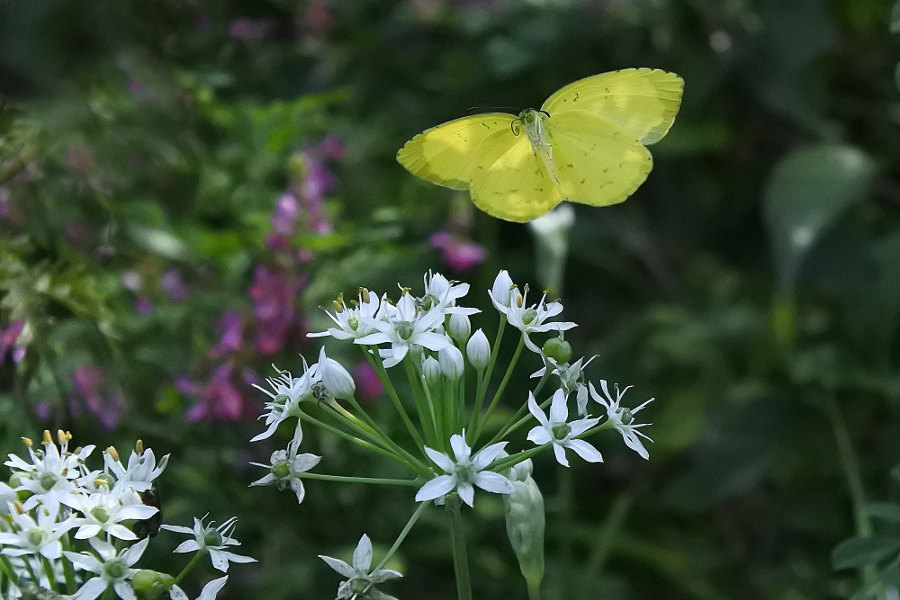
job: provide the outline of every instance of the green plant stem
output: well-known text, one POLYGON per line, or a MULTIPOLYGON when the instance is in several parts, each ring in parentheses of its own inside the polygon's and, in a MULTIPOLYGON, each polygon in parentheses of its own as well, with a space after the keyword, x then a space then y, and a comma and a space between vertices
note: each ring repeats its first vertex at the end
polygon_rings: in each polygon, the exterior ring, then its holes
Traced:
MULTIPOLYGON (((66 581, 67 592, 70 594, 74 594, 78 588, 76 581, 74 568, 72 564, 64 554, 61 559, 63 567, 64 576, 66 581)), ((65 550, 71 550, 71 543, 68 532, 60 538, 64 549, 65 550)))
POLYGON ((524 344, 524 333, 519 342, 502 380, 499 385, 483 418, 479 419, 477 430, 472 441, 472 446, 476 443, 486 422, 489 420, 491 414, 497 405, 520 357, 524 344))
POLYGON ((423 381, 421 370, 414 366, 411 358, 408 354, 402 362, 411 388, 422 428, 425 433, 426 442, 432 447, 440 447, 435 412, 427 382, 423 381))
MULTIPOLYGON (((352 435, 338 428, 332 426, 312 417, 303 411, 299 411, 299 418, 304 421, 308 422, 334 434, 354 444, 372 451, 400 464, 408 466, 402 458, 393 452, 352 435)), ((416 473, 426 476, 430 476, 431 472, 424 464, 420 463, 414 465, 416 473)))
POLYGON ((448 501, 454 567, 457 589, 458 600, 473 600, 464 531, 464 526, 460 512, 459 499, 455 498, 448 501))
POLYGON ((329 401, 327 405, 333 411, 332 415, 341 420, 357 430, 362 434, 369 437, 371 442, 380 444, 381 447, 387 451, 396 453, 399 461, 406 465, 406 466, 415 472, 421 464, 416 458, 393 441, 376 425, 369 425, 359 419, 354 415, 342 407, 335 401, 329 401))
POLYGON ((392 485, 412 487, 416 487, 421 485, 420 481, 409 479, 375 478, 335 475, 307 472, 295 473, 293 476, 304 479, 310 479, 346 483, 359 483, 381 485, 392 485))
POLYGON ((199 561, 207 552, 204 550, 202 550, 195 553, 195 554, 188 563, 177 576, 173 579, 173 585, 177 585, 193 568, 199 561))
POLYGON ((468 430, 467 443, 473 443, 475 439, 475 430, 480 427, 480 417, 483 404, 499 351, 507 320, 506 314, 500 313, 500 319, 497 334, 494 341, 489 362, 483 374, 479 372, 478 384, 476 390, 476 396, 468 430))
POLYGON ((53 568, 49 560, 45 557, 41 555, 41 562, 51 588, 54 592, 59 593, 59 588, 53 568))
POLYGON ((405 425, 417 448, 421 448, 424 457, 424 441, 407 413, 379 357, 377 361, 369 352, 364 352, 371 365, 375 371, 385 390, 405 425))
POLYGON ((394 543, 383 558, 373 570, 376 571, 383 568, 394 554, 399 548, 401 544, 425 509, 430 505, 430 502, 421 502, 410 518, 405 526, 398 536, 394 543))

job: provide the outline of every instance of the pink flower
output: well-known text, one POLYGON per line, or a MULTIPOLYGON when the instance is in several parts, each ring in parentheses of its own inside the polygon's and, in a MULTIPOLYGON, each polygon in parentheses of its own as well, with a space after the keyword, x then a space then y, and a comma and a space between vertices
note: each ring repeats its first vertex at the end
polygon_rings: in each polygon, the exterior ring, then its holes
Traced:
POLYGON ((356 385, 356 395, 361 401, 371 402, 383 395, 384 391, 382 384, 374 370, 368 362, 360 362, 352 369, 351 373, 356 385))
POLYGON ((120 393, 115 390, 109 390, 106 381, 106 373, 100 366, 80 366, 73 371, 74 393, 70 399, 70 405, 74 414, 78 414, 85 409, 92 415, 97 418, 103 427, 110 430, 116 427, 120 413, 124 405, 124 401, 120 393))
POLYGON ((300 204, 298 198, 291 193, 285 193, 277 201, 273 212, 270 219, 273 228, 279 235, 287 237, 291 236, 295 230, 295 223, 300 211, 300 204))
POLYGON ((6 359, 7 352, 9 352, 13 363, 18 364, 24 358, 26 351, 26 346, 23 344, 16 344, 24 328, 26 322, 22 319, 18 319, 10 323, 6 329, 0 329, 0 366, 4 363, 6 359))
POLYGON ((484 259, 484 249, 478 244, 461 239, 445 231, 437 231, 430 236, 429 241, 432 247, 442 250, 444 262, 452 269, 457 272, 465 272, 480 264, 484 259))
MULTIPOLYGON (((229 362, 216 367, 209 381, 204 385, 200 385, 183 376, 176 379, 175 384, 178 389, 193 399, 195 403, 185 414, 185 418, 189 421, 201 421, 210 422, 239 420, 245 418, 247 401, 232 380, 233 372, 233 365, 229 362)), ((245 381, 254 374, 245 370, 244 375, 245 381)))
POLYGON ((298 294, 305 284, 305 278, 275 272, 260 264, 254 271, 254 282, 247 291, 254 302, 254 315, 257 321, 256 346, 262 354, 270 355, 276 353, 282 348, 288 330, 294 322, 295 316, 294 305, 298 294))
POLYGON ((232 310, 227 310, 219 320, 218 327, 221 333, 219 341, 216 346, 209 351, 209 357, 214 358, 220 358, 226 355, 239 351, 243 344, 242 330, 243 322, 243 317, 239 312, 232 310))

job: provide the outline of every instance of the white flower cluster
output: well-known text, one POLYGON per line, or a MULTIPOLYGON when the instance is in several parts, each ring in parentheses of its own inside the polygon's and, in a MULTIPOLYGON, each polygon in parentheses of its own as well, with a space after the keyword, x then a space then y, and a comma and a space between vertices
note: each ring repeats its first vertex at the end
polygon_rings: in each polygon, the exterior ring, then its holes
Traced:
MULTIPOLYGON (((648 459, 634 415, 650 401, 632 410, 621 406, 624 390, 612 398, 607 381, 599 381, 600 394, 583 372, 592 359, 571 361, 571 348, 562 335, 577 324, 554 320, 563 310, 561 303, 543 297, 529 305, 527 285, 521 291, 505 270, 499 272, 488 295, 501 321, 493 348, 482 328, 473 332, 469 317, 481 311, 456 304, 469 290, 469 284, 450 281, 439 273, 425 275, 423 295, 417 296, 403 286, 396 302, 362 288, 354 301, 347 302, 340 295, 326 314, 334 325, 309 337, 330 337, 357 345, 372 366, 408 433, 406 442, 386 433, 355 398, 355 383, 347 370, 320 350, 319 361, 310 367, 304 362, 300 378, 282 371, 269 381, 265 418, 266 429, 252 440, 272 437, 281 421, 297 418, 294 434, 286 449, 273 452, 270 464, 253 463, 269 472, 251 485, 275 485, 280 489, 291 489, 301 503, 304 497, 303 479, 364 482, 366 478, 310 473, 322 457, 299 453, 303 422, 318 426, 410 469, 414 480, 372 480, 368 483, 417 486, 415 501, 474 505, 474 488, 511 497, 524 481, 511 475, 511 470, 545 449, 552 449, 558 463, 568 468, 567 449, 589 462, 603 462, 600 452, 583 438, 605 429, 616 428, 629 448, 648 459), (541 379, 529 396, 519 401, 519 411, 501 427, 491 418, 524 347, 539 356, 543 365, 533 376, 541 379), (508 325, 518 331, 519 343, 512 360, 502 369, 499 383, 493 380, 500 340, 508 325), (533 417, 537 422, 524 437, 538 447, 507 454, 512 434, 533 417), (390 376, 400 370, 407 381, 407 397, 401 398, 390 376), (494 438, 472 451, 488 428, 494 438), (590 414, 590 398, 602 409, 595 417, 590 414), (570 398, 579 418, 570 419, 570 398), (541 345, 536 337, 551 334, 541 345), (558 382, 544 393, 545 384, 558 382)), ((364 534, 352 565, 324 557, 325 561, 348 579, 341 584, 338 597, 356 600, 390 598, 374 588, 374 584, 400 574, 377 569, 370 574, 371 543, 364 534)), ((528 474, 529 492, 517 492, 516 506, 540 493, 528 474)), ((508 514, 528 514, 530 510, 517 508, 508 514)), ((409 525, 387 557, 397 548, 409 525)))
MULTIPOLYGON (((38 597, 39 590, 48 597, 91 600, 110 593, 125 600, 133 600, 154 592, 156 597, 167 591, 173 600, 187 600, 187 596, 170 575, 136 567, 153 535, 161 528, 181 531, 185 528, 163 525, 154 482, 165 469, 169 455, 157 460, 153 452, 139 441, 124 465, 114 447, 103 451, 103 469, 91 469, 86 462, 96 448, 92 445, 69 450, 70 433, 58 430, 55 441, 49 431, 44 431, 41 447, 36 449, 32 440, 23 437, 29 459, 10 454, 5 464, 12 472, 7 484, 0 481, 0 593, 4 599, 38 597)), ((238 543, 218 530, 204 528, 202 532, 194 528, 198 539, 210 538, 210 532, 219 535, 220 546, 208 543, 201 550, 209 553, 216 568, 227 571, 227 561, 246 562, 251 558, 221 552, 221 546, 238 543)), ((199 600, 213 600, 228 578, 224 577, 208 583, 199 596, 199 600)), ((200 551, 200 545, 186 542, 175 552, 200 551)))

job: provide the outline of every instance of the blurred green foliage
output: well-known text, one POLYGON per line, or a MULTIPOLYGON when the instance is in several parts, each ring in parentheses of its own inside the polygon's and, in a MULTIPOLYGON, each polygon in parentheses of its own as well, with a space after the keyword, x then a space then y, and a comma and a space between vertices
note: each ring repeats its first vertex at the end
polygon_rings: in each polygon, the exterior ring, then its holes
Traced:
MULTIPOLYGON (((24 319, 24 360, 0 359, 0 449, 18 451, 18 437, 62 425, 82 443, 131 445, 136 437, 174 458, 161 483, 166 521, 184 523, 208 510, 218 521, 238 514, 237 536, 260 565, 236 570, 222 597, 331 597, 337 582, 315 556, 350 550, 361 533, 388 544, 408 517, 408 493, 309 483, 306 501, 246 485, 259 475, 246 463, 267 458, 273 447, 248 445, 263 398, 246 383, 272 363, 293 369, 316 349, 302 334, 323 324, 318 306, 361 285, 380 291, 415 284, 429 267, 473 283, 469 301, 489 311, 485 293, 498 268, 509 268, 515 281, 540 284, 528 228, 478 215, 462 195, 418 181, 393 162, 397 147, 426 127, 466 114, 470 106, 537 106, 550 92, 577 78, 618 68, 648 66, 678 72, 686 81, 683 107, 669 136, 652 148, 656 164, 648 181, 626 204, 599 210, 578 206, 560 296, 577 328, 569 338, 577 353, 596 354, 592 376, 636 385, 634 396, 653 397, 650 464, 619 448, 603 448, 608 462, 597 470, 580 464, 560 476, 539 461, 536 476, 548 500, 547 598, 840 598, 861 589, 857 566, 896 556, 897 519, 872 516, 868 498, 897 502, 900 489, 888 474, 900 460, 900 35, 900 4, 882 0, 483 0, 133 1, 5 0, 0 15, 0 328, 24 319), (326 227, 301 226, 286 237, 289 251, 267 244, 278 197, 309 184, 315 152, 330 135, 339 138, 347 153, 326 163, 335 180, 321 208, 326 227), (298 318, 275 352, 264 355, 253 342, 258 301, 248 296, 260 266, 304 282, 292 304, 298 318), (180 375, 206 382, 224 364, 243 404, 232 418, 184 418, 199 401, 175 384, 180 375), (488 258, 470 273, 454 273, 428 245, 428 234, 442 229, 485 246, 488 258), (76 368, 102 367, 101 396, 122 410, 113 429, 77 401, 76 368), (218 321, 229 308, 242 315, 243 346, 217 358, 218 321), (183 297, 164 284, 170 271, 185 284, 183 297)), ((476 598, 524 597, 515 559, 503 540, 502 502, 485 497, 471 515, 472 564, 476 598)), ((454 596, 445 523, 424 518, 400 553, 406 578, 389 590, 406 599, 454 596)), ((307 443, 337 472, 362 475, 382 468, 329 439, 311 436, 307 443)), ((525 395, 528 364, 512 394, 525 395)))

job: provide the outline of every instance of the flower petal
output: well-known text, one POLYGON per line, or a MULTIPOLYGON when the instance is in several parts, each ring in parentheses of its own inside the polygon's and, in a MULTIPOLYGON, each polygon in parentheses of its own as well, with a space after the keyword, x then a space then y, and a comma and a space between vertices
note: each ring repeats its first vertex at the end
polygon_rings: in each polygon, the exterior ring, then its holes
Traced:
POLYGON ((416 502, 432 500, 445 495, 453 490, 456 486, 455 479, 449 475, 441 475, 427 482, 420 488, 415 497, 416 502))
POLYGON ((574 451, 587 462, 604 462, 601 453, 596 448, 586 441, 578 439, 574 439, 567 442, 566 446, 574 451))

